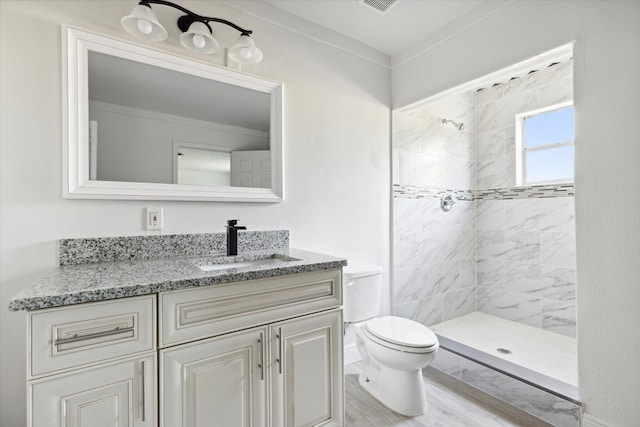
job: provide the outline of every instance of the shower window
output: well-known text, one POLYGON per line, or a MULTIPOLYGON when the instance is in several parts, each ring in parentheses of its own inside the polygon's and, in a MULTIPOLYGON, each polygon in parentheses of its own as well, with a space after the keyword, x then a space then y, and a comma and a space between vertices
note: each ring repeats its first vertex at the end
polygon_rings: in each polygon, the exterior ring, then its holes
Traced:
POLYGON ((525 113, 516 115, 516 147, 517 157, 516 161, 517 185, 530 185, 572 182, 574 173, 574 112, 572 103, 564 103, 525 113))

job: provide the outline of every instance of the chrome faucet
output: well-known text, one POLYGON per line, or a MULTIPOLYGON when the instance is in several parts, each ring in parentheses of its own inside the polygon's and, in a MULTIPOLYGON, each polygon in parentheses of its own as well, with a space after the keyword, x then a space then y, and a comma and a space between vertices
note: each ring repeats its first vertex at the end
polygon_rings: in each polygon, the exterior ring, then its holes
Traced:
POLYGON ((237 230, 246 230, 246 227, 242 226, 236 226, 238 220, 227 220, 227 256, 233 256, 237 255, 237 230))

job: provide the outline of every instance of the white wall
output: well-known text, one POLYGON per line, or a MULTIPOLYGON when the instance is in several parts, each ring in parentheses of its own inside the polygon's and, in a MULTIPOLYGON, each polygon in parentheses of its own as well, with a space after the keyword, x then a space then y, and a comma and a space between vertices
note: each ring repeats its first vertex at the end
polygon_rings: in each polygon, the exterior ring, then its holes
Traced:
MULTIPOLYGON (((164 207, 165 233, 223 232, 226 219, 237 218, 250 229, 290 229, 292 247, 347 257, 350 263, 377 263, 389 271, 390 113, 390 70, 357 56, 216 2, 180 1, 182 5, 200 13, 213 13, 254 30, 255 39, 265 53, 265 60, 246 71, 284 83, 284 107, 285 202, 280 204, 259 204, 188 202, 152 202, 152 206, 164 207)), ((143 209, 149 202, 72 200, 62 199, 61 83, 60 22, 134 41, 120 26, 119 21, 136 2, 106 0, 102 1, 0 1, 0 89, 1 95, 0 154, 1 215, 0 222, 0 375, 0 426, 24 426, 26 410, 25 370, 26 350, 26 313, 7 311, 8 298, 56 267, 56 240, 62 238, 143 234, 143 209)), ((171 41, 148 46, 189 55, 178 43, 173 25, 166 20, 171 41)), ((220 29, 221 42, 230 44, 237 35, 227 35, 220 29)), ((178 15, 154 7, 163 21, 163 14, 178 15)), ((388 273, 384 277, 388 289, 388 273)))
POLYGON ((613 425, 632 426, 640 425, 640 364, 640 311, 638 307, 640 300, 640 263, 640 222, 637 217, 640 206, 640 147, 638 143, 636 123, 640 113, 640 52, 637 47, 640 39, 640 1, 557 1, 522 0, 509 3, 485 19, 467 28, 452 28, 451 33, 426 45, 423 54, 395 68, 392 74, 393 106, 400 107, 500 69, 574 40, 574 88, 576 123, 576 197, 579 376, 579 387, 588 420, 598 419, 613 425))
POLYGON ((177 142, 222 147, 224 151, 269 150, 269 133, 254 130, 149 111, 100 102, 91 101, 89 105, 89 119, 97 122, 97 180, 140 182, 165 183, 171 184, 173 180, 173 143, 177 142))

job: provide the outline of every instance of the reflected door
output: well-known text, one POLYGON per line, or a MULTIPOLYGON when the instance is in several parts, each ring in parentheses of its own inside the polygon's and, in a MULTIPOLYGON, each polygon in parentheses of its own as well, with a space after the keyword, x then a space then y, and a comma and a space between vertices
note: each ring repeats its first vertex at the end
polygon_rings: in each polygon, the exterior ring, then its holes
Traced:
POLYGON ((235 151, 231 152, 231 186, 238 187, 271 188, 271 155, 269 150, 257 150, 255 151, 235 151))

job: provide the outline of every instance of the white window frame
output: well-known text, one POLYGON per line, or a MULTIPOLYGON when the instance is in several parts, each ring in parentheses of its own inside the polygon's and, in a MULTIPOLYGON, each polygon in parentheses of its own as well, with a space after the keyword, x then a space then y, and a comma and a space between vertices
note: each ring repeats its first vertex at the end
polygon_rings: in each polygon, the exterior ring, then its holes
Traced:
POLYGON ((523 186, 562 183, 572 183, 575 178, 529 182, 526 181, 526 156, 527 152, 532 152, 553 149, 565 146, 575 145, 574 140, 560 142, 533 147, 525 147, 524 123, 526 119, 537 115, 564 108, 573 106, 573 101, 569 101, 526 112, 515 115, 515 132, 516 154, 516 186, 523 186))

